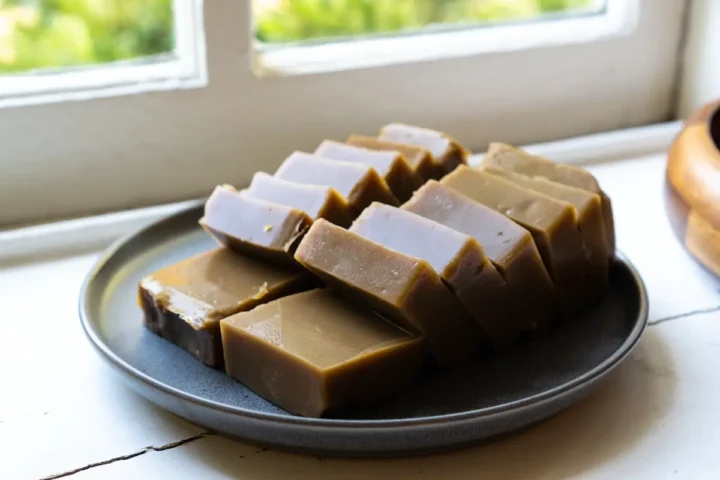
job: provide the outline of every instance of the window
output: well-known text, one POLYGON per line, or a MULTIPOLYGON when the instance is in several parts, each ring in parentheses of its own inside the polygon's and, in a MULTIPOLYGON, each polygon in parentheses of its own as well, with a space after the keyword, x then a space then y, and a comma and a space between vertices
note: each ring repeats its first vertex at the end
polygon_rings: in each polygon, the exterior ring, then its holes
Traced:
POLYGON ((380 34, 411 34, 428 30, 437 32, 453 28, 469 28, 513 22, 524 22, 571 16, 601 13, 607 3, 603 0, 384 0, 369 1, 321 0, 253 0, 253 11, 256 39, 267 45, 273 45, 304 42, 353 39, 380 34))
POLYGON ((203 45, 197 28, 192 25, 197 12, 191 1, 156 0, 0 0, 0 107, 82 98, 186 86, 198 86, 204 84, 204 71, 197 52, 203 45))
POLYGON ((559 43, 564 44, 587 41, 622 33, 634 25, 633 2, 598 0, 374 0, 362 1, 334 0, 253 0, 253 12, 255 44, 255 72, 259 75, 287 75, 339 70, 432 59, 447 58, 559 43))
MULTIPOLYGON (((449 131, 470 148, 479 152, 492 140, 523 144, 661 121, 671 116, 685 0, 610 0, 598 2, 576 0, 291 0, 264 4, 238 0, 176 0, 171 4, 173 40, 171 52, 137 51, 138 58, 111 58, 112 63, 63 61, 40 71, 22 70, 0 76, 0 225, 68 217, 205 196, 217 183, 244 184, 256 170, 273 171, 292 150, 312 150, 323 138, 343 139, 350 133, 372 134, 389 121, 401 121, 449 131), (267 9, 284 5, 363 5, 371 9, 402 8, 425 1, 460 8, 441 17, 410 15, 409 19, 374 27, 344 22, 336 29, 284 26, 271 36, 267 15, 286 15, 288 11, 267 9), (467 14, 471 9, 495 4, 518 9, 488 19, 467 14), (544 14, 539 5, 562 5, 560 10, 544 14)), ((137 4, 147 9, 154 0, 54 0, 46 5, 137 4)), ((2 9, 46 2, 0 0, 2 9)), ((0 47, 5 31, 0 19, 0 47)))
POLYGON ((30 71, 39 69, 98 64, 155 56, 172 53, 174 47, 172 5, 171 0, 125 0, 121 2, 26 0, 1 0, 0 5, 0 20, 2 40, 0 51, 0 73, 30 71))

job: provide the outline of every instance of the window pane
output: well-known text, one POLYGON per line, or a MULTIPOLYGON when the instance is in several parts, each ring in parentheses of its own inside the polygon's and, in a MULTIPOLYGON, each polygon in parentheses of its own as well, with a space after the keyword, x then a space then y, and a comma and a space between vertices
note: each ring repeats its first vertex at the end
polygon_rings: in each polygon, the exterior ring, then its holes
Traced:
POLYGON ((172 0, 0 0, 0 73, 17 72, 45 68, 53 68, 100 64, 172 52, 174 47, 172 0))
POLYGON ((285 43, 376 34, 411 33, 421 30, 467 27, 499 23, 535 20, 560 15, 573 15, 602 12, 607 0, 253 0, 256 39, 266 43, 285 43))

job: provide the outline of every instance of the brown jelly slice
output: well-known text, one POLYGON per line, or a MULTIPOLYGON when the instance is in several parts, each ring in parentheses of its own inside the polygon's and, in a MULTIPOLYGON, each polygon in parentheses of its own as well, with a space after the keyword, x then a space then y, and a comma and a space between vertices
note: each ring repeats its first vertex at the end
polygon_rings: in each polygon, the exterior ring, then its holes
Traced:
POLYGON ((304 212, 300 210, 238 194, 236 190, 229 186, 218 186, 206 202, 204 215, 200 221, 201 226, 221 244, 238 252, 281 263, 293 263, 292 252, 297 241, 312 223, 312 219, 304 212))
POLYGON ((390 204, 397 205, 398 201, 378 172, 371 166, 355 162, 339 162, 304 152, 294 152, 283 163, 275 173, 275 177, 299 183, 334 187, 347 201, 353 217, 359 215, 361 211, 374 201, 390 204))
POLYGON ((359 162, 373 167, 383 178, 394 195, 402 202, 410 198, 413 192, 421 186, 423 182, 422 178, 416 173, 402 154, 396 151, 386 150, 373 150, 357 146, 349 145, 329 140, 324 140, 313 153, 320 156, 336 160, 359 162))
POLYGON ((487 172, 506 179, 521 186, 569 203, 574 207, 576 215, 576 227, 580 234, 586 264, 584 268, 586 275, 582 280, 586 287, 587 296, 586 301, 590 302, 601 297, 604 293, 608 280, 608 264, 607 259, 610 255, 607 245, 600 196, 578 188, 568 186, 539 177, 530 177, 511 171, 489 166, 482 169, 487 172))
POLYGON ((355 407, 369 406, 407 387, 420 371, 426 357, 424 342, 421 336, 404 331, 376 314, 327 289, 318 289, 284 297, 251 310, 228 317, 221 321, 221 327, 227 373, 260 395, 291 413, 308 417, 321 417, 333 412, 342 411, 355 407))
POLYGON ((495 348, 501 350, 510 345, 524 328, 523 322, 510 315, 510 289, 493 264, 486 256, 480 244, 473 238, 434 221, 395 207, 374 203, 354 222, 350 230, 364 238, 374 241, 399 252, 427 261, 444 281, 485 333, 495 348))
POLYGON ((406 159, 416 173, 424 180, 436 178, 440 178, 440 173, 436 167, 432 154, 427 148, 384 140, 373 137, 353 134, 349 136, 345 143, 351 145, 379 151, 392 151, 401 153, 406 159))
POLYGON ((461 165, 467 164, 467 158, 470 153, 454 139, 444 132, 400 123, 393 123, 382 127, 379 137, 380 139, 427 148, 431 152, 437 174, 431 178, 441 178, 461 165))
POLYGON ((450 291, 427 262, 390 249, 321 219, 315 222, 297 249, 295 258, 328 285, 339 290, 345 295, 374 310, 409 330, 423 333, 438 364, 448 365, 468 360, 479 350, 481 339, 479 330, 455 296, 450 291))
POLYGON ((143 278, 139 284, 139 302, 144 313, 144 323, 148 329, 182 348, 208 366, 219 369, 223 368, 223 356, 219 325, 221 319, 239 312, 249 310, 265 302, 311 287, 314 283, 312 277, 300 267, 282 267, 241 255, 221 247, 198 255, 161 269, 143 278))
POLYGON ((437 222, 476 239, 510 287, 515 318, 513 322, 524 322, 525 330, 543 329, 549 326, 556 317, 557 310, 556 293, 551 279, 544 265, 531 235, 527 230, 498 212, 442 185, 436 181, 430 181, 415 193, 412 199, 404 204, 401 208, 437 222))
POLYGON ((583 249, 581 236, 577 228, 575 212, 571 204, 523 187, 512 182, 484 171, 463 166, 442 179, 442 184, 510 218, 528 230, 532 235, 548 272, 553 280, 568 312, 573 312, 585 306, 587 296, 597 292, 584 282, 588 266, 583 249))
POLYGON ((303 184, 285 180, 275 177, 263 172, 258 172, 254 176, 250 186, 244 192, 248 195, 257 199, 271 202, 304 211, 312 219, 323 218, 335 224, 345 227, 349 226, 352 220, 348 203, 338 191, 331 187, 327 186, 303 184))
POLYGON ((613 258, 615 250, 615 237, 614 222, 611 199, 600 188, 594 176, 584 169, 570 165, 558 164, 548 159, 536 155, 532 155, 525 151, 499 142, 490 143, 488 150, 481 164, 495 166, 533 177, 540 177, 569 186, 582 189, 600 196, 608 250, 613 258))

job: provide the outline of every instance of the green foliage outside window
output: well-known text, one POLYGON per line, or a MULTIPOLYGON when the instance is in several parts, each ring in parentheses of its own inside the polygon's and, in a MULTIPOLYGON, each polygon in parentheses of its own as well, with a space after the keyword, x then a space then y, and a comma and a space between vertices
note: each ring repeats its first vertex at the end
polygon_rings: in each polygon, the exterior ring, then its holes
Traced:
POLYGON ((313 39, 374 33, 389 33, 417 29, 430 25, 453 23, 467 24, 480 22, 484 23, 528 19, 544 14, 585 9, 595 3, 591 0, 283 0, 254 0, 257 38, 265 42, 292 42, 313 39))
POLYGON ((169 52, 173 50, 172 0, 0 0, 0 71, 9 72, 48 67, 59 67, 103 63, 169 52))
MULTIPOLYGON (((75 66, 105 63, 171 52, 173 48, 172 0, 0 0, 0 72, 16 72, 41 68, 75 66)), ((292 42, 321 38, 407 31, 435 24, 485 22, 529 19, 545 13, 582 9, 594 4, 593 0, 253 0, 257 40, 272 43, 292 42)), ((248 1, 244 0, 206 0, 211 1, 248 1)))

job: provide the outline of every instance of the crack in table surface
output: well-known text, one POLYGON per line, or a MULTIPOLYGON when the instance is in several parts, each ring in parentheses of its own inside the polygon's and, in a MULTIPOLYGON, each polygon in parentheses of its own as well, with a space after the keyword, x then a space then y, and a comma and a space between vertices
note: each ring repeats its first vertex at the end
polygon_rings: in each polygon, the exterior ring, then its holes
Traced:
POLYGON ((96 462, 68 471, 43 477, 41 480, 52 480, 69 477, 78 473, 117 462, 130 460, 150 452, 160 452, 176 448, 215 434, 211 432, 207 431, 200 434, 173 442, 160 446, 148 446, 141 450, 125 455, 115 457, 102 461, 96 462))
POLYGON ((654 320, 648 322, 648 327, 656 326, 657 325, 668 322, 682 319, 704 314, 712 313, 720 311, 720 306, 716 306, 708 308, 693 310, 691 311, 662 318, 654 320))

